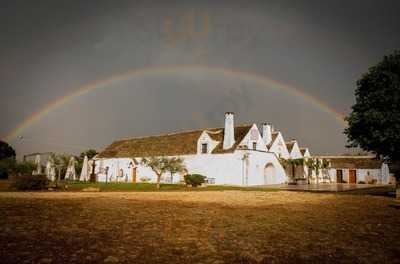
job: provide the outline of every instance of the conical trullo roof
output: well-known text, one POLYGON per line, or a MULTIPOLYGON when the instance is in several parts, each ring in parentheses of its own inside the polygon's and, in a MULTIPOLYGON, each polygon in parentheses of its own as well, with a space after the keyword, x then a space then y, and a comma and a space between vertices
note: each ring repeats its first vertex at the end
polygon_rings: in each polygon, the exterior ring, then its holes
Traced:
POLYGON ((88 157, 85 155, 83 162, 82 168, 80 176, 80 181, 88 181, 89 179, 89 170, 88 157))

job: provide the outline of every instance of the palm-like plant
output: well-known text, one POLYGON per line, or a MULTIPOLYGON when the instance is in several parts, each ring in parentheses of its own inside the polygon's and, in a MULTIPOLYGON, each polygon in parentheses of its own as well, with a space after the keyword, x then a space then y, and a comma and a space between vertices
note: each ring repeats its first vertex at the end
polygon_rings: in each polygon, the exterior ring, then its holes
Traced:
POLYGON ((289 158, 290 159, 281 158, 280 156, 279 160, 282 166, 286 169, 290 167, 291 169, 292 178, 294 179, 295 177, 295 171, 297 166, 304 166, 305 162, 304 158, 293 159, 289 158))
MULTIPOLYGON (((330 166, 330 164, 329 160, 326 159, 322 159, 321 166, 322 171, 323 175, 323 178, 327 179, 328 177, 329 179, 328 174, 328 170, 330 166)), ((329 180, 330 182, 330 179, 329 180)))
POLYGON ((309 178, 313 171, 315 171, 316 175, 317 185, 319 181, 319 173, 321 168, 323 168, 322 164, 323 165, 321 160, 316 158, 315 159, 311 158, 310 158, 306 160, 305 163, 308 168, 309 172, 308 171, 308 176, 309 178))
POLYGON ((58 182, 61 178, 61 175, 65 173, 69 164, 70 156, 65 154, 51 154, 51 157, 50 157, 53 163, 53 165, 56 169, 57 171, 56 180, 55 178, 56 187, 58 182))

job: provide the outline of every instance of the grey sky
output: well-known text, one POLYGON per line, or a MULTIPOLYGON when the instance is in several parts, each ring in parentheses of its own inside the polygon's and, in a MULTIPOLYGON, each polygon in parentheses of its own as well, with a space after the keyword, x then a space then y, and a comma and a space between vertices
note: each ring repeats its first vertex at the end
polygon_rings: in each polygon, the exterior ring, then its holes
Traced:
MULTIPOLYGON (((4 136, 26 118, 52 101, 76 90, 83 85, 134 69, 155 66, 186 65, 200 65, 240 70, 268 77, 294 87, 322 101, 339 112, 347 114, 353 102, 356 79, 384 55, 400 47, 400 5, 398 1, 254 1, 214 1, 3 1, 0 5, 0 119, 0 136, 4 136), (190 22, 194 22, 194 30, 190 30, 190 22)), ((48 151, 76 152, 88 147, 100 148, 119 138, 203 127, 222 126, 224 111, 236 111, 238 123, 270 121, 288 138, 297 138, 302 146, 308 145, 313 153, 339 153, 344 151, 345 139, 342 133, 343 127, 330 116, 305 101, 250 80, 202 71, 187 70, 181 73, 148 75, 115 82, 73 100, 51 112, 21 133, 25 140, 11 142, 19 152, 48 151)))

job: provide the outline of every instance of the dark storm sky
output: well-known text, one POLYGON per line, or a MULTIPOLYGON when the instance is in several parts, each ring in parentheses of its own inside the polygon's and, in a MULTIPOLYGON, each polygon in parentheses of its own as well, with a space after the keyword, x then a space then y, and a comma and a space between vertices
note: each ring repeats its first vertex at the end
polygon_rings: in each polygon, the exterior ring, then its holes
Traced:
MULTIPOLYGON (((197 65, 234 69, 261 75, 289 85, 320 100, 340 113, 347 114, 354 100, 355 80, 384 55, 400 47, 400 1, 392 1, 161 1, 0 1, 0 136, 4 137, 34 112, 40 111, 46 104, 78 89, 83 85, 134 69, 156 66, 197 65)), ((243 78, 193 70, 170 74, 151 74, 114 82, 66 103, 52 111, 20 133, 22 140, 12 139, 11 143, 20 154, 38 151, 78 152, 87 147, 101 148, 118 138, 152 134, 191 128, 222 126, 224 111, 235 111, 237 122, 244 123, 269 121, 285 134, 286 139, 297 138, 302 146, 309 146, 312 153, 344 153, 345 138, 342 134, 343 126, 318 108, 303 99, 271 89, 265 85, 243 78)))

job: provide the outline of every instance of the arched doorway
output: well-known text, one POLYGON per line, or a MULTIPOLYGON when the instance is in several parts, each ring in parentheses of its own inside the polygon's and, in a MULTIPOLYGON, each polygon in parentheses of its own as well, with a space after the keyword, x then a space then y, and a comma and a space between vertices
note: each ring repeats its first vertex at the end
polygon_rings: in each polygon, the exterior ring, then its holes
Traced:
POLYGON ((264 168, 264 184, 267 185, 272 184, 276 184, 276 171, 274 165, 271 163, 267 163, 265 167, 264 168))

